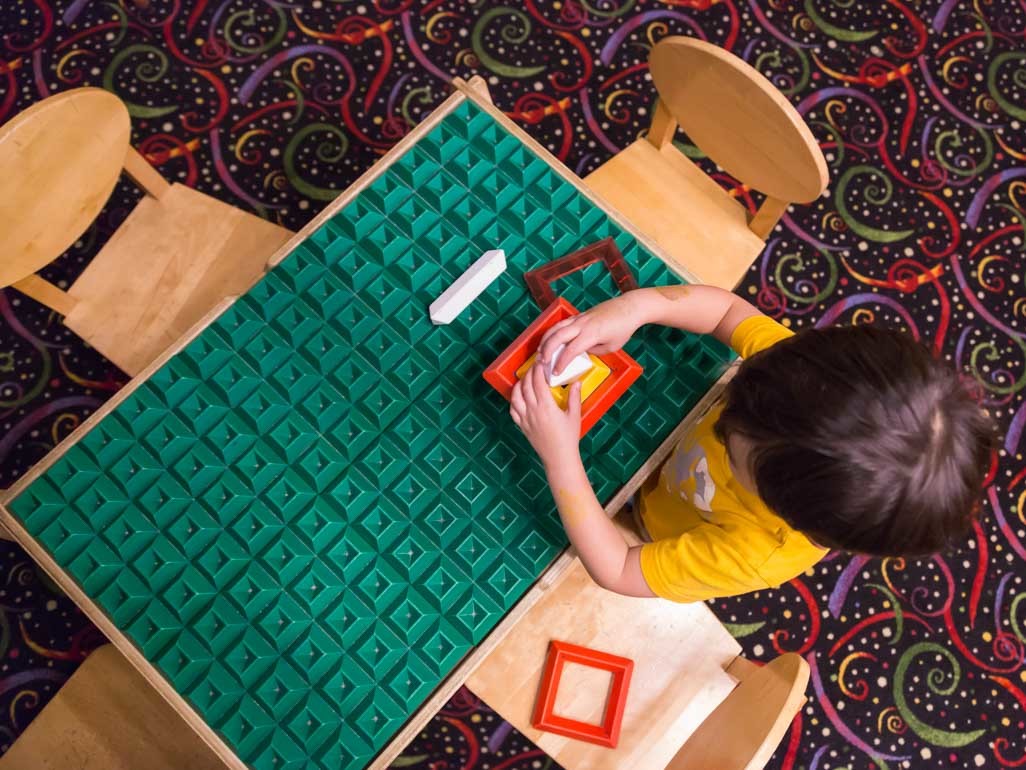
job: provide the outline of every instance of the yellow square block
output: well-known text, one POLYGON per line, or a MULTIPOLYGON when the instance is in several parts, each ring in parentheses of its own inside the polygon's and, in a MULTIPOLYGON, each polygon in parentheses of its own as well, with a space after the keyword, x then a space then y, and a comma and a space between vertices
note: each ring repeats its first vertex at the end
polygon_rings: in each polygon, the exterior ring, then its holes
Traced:
MULTIPOLYGON (((609 367, 596 356, 589 354, 593 367, 581 380, 582 386, 581 395, 582 403, 588 398, 611 373, 609 367)), ((570 383, 564 386, 549 387, 557 404, 563 409, 567 407, 570 383)), ((518 379, 522 379, 535 362, 538 354, 534 353, 517 371, 516 375, 518 379)))

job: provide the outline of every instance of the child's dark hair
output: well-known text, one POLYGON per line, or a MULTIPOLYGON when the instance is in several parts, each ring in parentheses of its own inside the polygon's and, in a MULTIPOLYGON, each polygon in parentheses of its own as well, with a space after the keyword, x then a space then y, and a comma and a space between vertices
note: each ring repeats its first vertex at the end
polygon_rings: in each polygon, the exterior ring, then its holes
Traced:
POLYGON ((846 326, 804 331, 747 359, 727 387, 724 408, 714 430, 725 446, 733 433, 751 441, 750 469, 762 500, 788 523, 821 545, 874 555, 922 555, 943 550, 962 539, 970 528, 994 441, 993 425, 961 382, 958 373, 906 334, 867 326, 846 326))

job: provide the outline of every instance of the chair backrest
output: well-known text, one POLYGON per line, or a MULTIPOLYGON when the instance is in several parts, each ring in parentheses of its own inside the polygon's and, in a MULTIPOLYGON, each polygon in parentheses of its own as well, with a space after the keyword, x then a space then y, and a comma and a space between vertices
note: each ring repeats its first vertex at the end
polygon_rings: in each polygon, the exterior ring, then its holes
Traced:
POLYGON ((99 88, 80 88, 58 94, 36 103, 0 127, 0 256, 0 288, 28 277, 58 257, 84 233, 105 205, 125 164, 130 138, 130 119, 125 105, 114 95, 99 88))
POLYGON ((668 765, 667 770, 761 770, 785 734, 794 716, 805 703, 805 691, 809 677, 809 666, 801 656, 787 652, 761 668, 739 657, 740 666, 730 666, 730 674, 742 673, 740 683, 688 739, 668 765))
POLYGON ((649 57, 650 71, 661 101, 675 120, 693 142, 716 163, 741 182, 779 201, 808 202, 818 197, 826 187, 828 175, 826 162, 812 133, 799 114, 767 79, 740 58, 714 45, 687 37, 671 36, 662 39, 654 46, 649 57))

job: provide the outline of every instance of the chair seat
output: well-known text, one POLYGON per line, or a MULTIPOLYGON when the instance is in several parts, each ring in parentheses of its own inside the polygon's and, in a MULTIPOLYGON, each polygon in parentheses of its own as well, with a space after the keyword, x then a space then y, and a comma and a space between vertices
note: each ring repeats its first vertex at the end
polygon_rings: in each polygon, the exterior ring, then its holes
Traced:
POLYGON ((97 648, 81 665, 0 759, 0 770, 219 770, 227 770, 226 766, 146 679, 141 676, 112 644, 97 648))
MULTIPOLYGON (((566 770, 654 770, 665 767, 695 729, 736 686, 725 670, 740 654, 740 646, 702 603, 676 604, 657 599, 638 599, 603 590, 591 579, 578 559, 553 583, 466 680, 467 687, 566 770), (618 747, 609 748, 535 729, 532 718, 550 640, 564 641, 631 659, 635 665, 629 688, 618 747)), ((557 714, 592 724, 602 723, 610 681, 566 670, 555 705, 557 714)))
POLYGON ((145 196, 68 291, 77 303, 65 318, 65 324, 128 374, 136 375, 224 298, 245 292, 263 273, 268 259, 293 233, 176 182, 158 199, 145 196))
POLYGON ((669 142, 660 150, 645 139, 639 139, 583 179, 585 184, 609 203, 639 230, 653 240, 681 267, 702 283, 732 290, 743 277, 763 249, 764 242, 747 227, 747 211, 669 142))

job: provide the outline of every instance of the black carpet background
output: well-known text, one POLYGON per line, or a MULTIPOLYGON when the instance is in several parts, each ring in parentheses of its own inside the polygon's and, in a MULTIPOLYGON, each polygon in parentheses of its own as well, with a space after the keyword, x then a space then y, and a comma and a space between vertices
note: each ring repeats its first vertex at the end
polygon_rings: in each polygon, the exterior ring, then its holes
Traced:
MULTIPOLYGON (((485 75, 497 105, 581 175, 645 130, 654 97, 644 60, 652 43, 668 33, 701 37, 735 52, 769 77, 804 115, 828 157, 832 182, 823 198, 784 217, 740 292, 789 325, 874 323, 907 329, 960 368, 1002 426, 1003 446, 991 469, 983 514, 973 536, 955 552, 922 561, 868 560, 838 554, 779 590, 713 603, 713 609, 757 660, 795 649, 813 664, 810 699, 770 766, 776 768, 1014 767, 1026 764, 1023 576, 1026 570, 1022 437, 1026 350, 1022 331, 1026 182, 1026 5, 1018 0, 668 0, 573 0, 517 3, 392 0, 120 0, 5 0, 0 7, 0 124, 48 94, 86 84, 111 89, 131 106, 134 144, 164 175, 291 227, 300 227, 444 97, 450 75, 485 75)), ((9 288, 0 292, 0 485, 9 485, 124 383, 126 377, 65 329, 56 316, 9 288)), ((0 744, 8 744, 100 638, 83 617, 43 578, 19 548, 0 546, 0 744)), ((549 762, 467 691, 461 691, 396 766, 420 768, 542 768, 549 762)), ((66 287, 126 215, 140 193, 123 182, 94 226, 43 275, 66 287)), ((718 181, 751 207, 750 193, 701 159, 718 181)))

